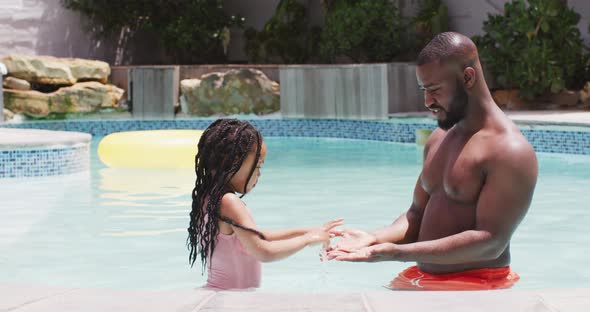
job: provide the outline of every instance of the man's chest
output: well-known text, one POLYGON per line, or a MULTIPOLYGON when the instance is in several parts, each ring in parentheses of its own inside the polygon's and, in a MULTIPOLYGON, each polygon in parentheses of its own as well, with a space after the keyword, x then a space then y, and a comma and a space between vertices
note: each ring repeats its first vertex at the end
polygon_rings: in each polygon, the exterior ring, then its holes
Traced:
POLYGON ((422 186, 426 192, 432 195, 438 192, 444 192, 446 197, 461 203, 475 203, 478 197, 485 180, 482 157, 482 148, 473 142, 456 140, 450 140, 432 148, 425 157, 421 180, 422 186))

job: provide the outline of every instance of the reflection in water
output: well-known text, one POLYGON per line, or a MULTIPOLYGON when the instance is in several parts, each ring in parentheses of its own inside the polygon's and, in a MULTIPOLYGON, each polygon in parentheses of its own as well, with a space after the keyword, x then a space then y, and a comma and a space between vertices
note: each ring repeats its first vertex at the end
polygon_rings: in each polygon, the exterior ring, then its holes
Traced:
MULTIPOLYGON (((63 176, 44 179, 0 180, 0 283, 49 284, 67 288, 88 287, 161 290, 190 289, 205 284, 207 274, 202 274, 198 263, 190 269, 186 240, 194 173, 190 171, 140 171, 105 169, 95 155, 92 171, 85 176, 63 176), (120 218, 115 216, 142 216, 142 218, 120 218)), ((347 227, 373 229, 381 227, 406 210, 420 169, 421 151, 413 146, 378 142, 299 138, 265 138, 269 152, 260 185, 244 199, 261 228, 285 228, 295 226, 316 226, 333 217, 345 217, 347 227)), ((590 200, 590 156, 539 154, 540 174, 531 209, 512 239, 513 267, 522 277, 516 288, 523 289, 557 287, 589 287, 590 276, 588 242, 590 238, 588 208, 590 200)), ((409 264, 400 262, 361 263, 319 262, 318 247, 304 249, 292 257, 264 266, 261 291, 350 292, 378 290, 409 264)))
POLYGON ((62 203, 64 199, 72 200, 79 203, 86 203, 91 202, 90 193, 90 171, 85 171, 73 174, 44 177, 33 177, 0 179, 0 216, 9 222, 0 226, 0 246, 13 244, 24 239, 29 233, 33 232, 39 227, 37 223, 42 223, 52 214, 58 214, 63 210, 62 203))
MULTIPOLYGON (((99 189, 102 191, 101 198, 111 200, 113 200, 113 203, 106 202, 107 205, 120 204, 125 205, 130 204, 133 206, 155 200, 159 201, 157 205, 162 205, 162 201, 169 199, 175 199, 190 194, 192 185, 194 184, 194 173, 189 170, 141 170, 110 168, 104 168, 99 171, 100 179, 99 189)), ((172 202, 164 202, 164 205, 176 206, 187 202, 170 201, 172 202)))
POLYGON ((186 218, 186 216, 164 216, 144 215, 115 215, 111 217, 113 218, 122 219, 145 219, 160 220, 181 219, 186 218))
POLYGON ((158 230, 148 231, 125 231, 109 233, 104 233, 101 235, 108 236, 119 236, 117 237, 126 236, 151 236, 163 234, 167 233, 184 232, 187 230, 183 228, 179 229, 167 230, 156 231, 158 230))
POLYGON ((188 214, 191 204, 190 196, 194 182, 194 173, 189 170, 142 170, 111 168, 104 168, 99 171, 99 189, 100 207, 104 209, 111 209, 109 227, 100 235, 117 236, 149 236, 186 231, 184 227, 178 227, 181 221, 188 221, 188 214), (137 222, 142 219, 146 222, 137 222))

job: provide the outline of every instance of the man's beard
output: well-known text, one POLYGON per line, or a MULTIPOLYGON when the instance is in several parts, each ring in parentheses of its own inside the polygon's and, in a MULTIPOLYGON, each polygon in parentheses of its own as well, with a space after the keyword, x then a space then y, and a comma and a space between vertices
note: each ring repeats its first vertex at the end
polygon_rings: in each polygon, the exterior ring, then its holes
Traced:
POLYGON ((465 117, 467 108, 468 98, 467 94, 460 84, 458 85, 451 101, 451 104, 449 110, 444 112, 446 117, 444 120, 438 120, 438 125, 441 129, 445 130, 449 130, 451 128, 465 117))

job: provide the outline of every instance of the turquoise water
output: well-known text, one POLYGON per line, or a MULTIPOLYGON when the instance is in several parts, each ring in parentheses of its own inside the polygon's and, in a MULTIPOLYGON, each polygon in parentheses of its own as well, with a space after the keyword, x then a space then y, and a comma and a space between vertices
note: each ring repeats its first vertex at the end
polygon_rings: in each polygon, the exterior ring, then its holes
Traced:
MULTIPOLYGON (((193 175, 190 170, 144 171, 105 168, 98 159, 95 150, 98 139, 94 139, 90 172, 62 177, 0 180, 0 283, 12 282, 74 287, 98 287, 132 289, 173 289, 199 287, 206 280, 198 265, 190 269, 185 243, 193 175)), ((344 217, 348 226, 372 229, 388 224, 409 206, 413 187, 421 165, 421 149, 412 144, 313 138, 267 138, 268 154, 259 183, 252 193, 244 198, 260 228, 277 228, 318 225, 331 218, 344 217)), ((512 240, 513 267, 522 277, 516 288, 590 287, 589 219, 590 156, 539 154, 540 176, 531 209, 512 240)), ((263 265, 262 291, 308 291, 317 292, 378 290, 410 263, 323 263, 318 260, 319 247, 311 247, 286 260, 263 265)))

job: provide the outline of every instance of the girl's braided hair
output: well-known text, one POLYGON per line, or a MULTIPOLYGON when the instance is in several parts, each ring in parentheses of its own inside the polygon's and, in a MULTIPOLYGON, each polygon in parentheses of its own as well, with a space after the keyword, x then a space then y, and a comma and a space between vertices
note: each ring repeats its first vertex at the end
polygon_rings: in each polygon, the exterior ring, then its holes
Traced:
POLYGON ((190 223, 188 229, 187 245, 190 251, 189 262, 192 266, 196 260, 197 254, 200 253, 203 272, 208 260, 215 250, 216 238, 219 232, 219 220, 223 221, 242 229, 252 232, 265 239, 263 234, 256 230, 242 226, 230 219, 221 215, 219 211, 222 197, 229 192, 228 184, 234 175, 238 172, 247 156, 251 151, 255 151, 255 160, 247 179, 241 197, 247 192, 247 186, 254 172, 260 158, 262 138, 258 130, 248 122, 235 119, 218 119, 209 126, 201 136, 198 145, 198 150, 195 159, 196 182, 192 194, 192 209, 190 215, 190 223))

